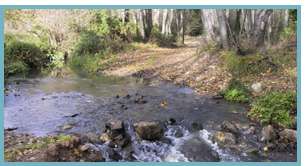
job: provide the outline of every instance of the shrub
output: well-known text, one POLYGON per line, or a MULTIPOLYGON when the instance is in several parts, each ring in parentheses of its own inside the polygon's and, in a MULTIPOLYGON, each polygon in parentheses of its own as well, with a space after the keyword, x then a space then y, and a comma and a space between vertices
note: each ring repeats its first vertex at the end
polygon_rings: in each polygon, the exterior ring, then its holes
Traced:
POLYGON ((99 36, 95 33, 91 31, 89 31, 81 33, 80 39, 77 43, 73 52, 73 56, 82 56, 90 54, 92 55, 100 53, 106 50, 107 47, 106 42, 103 38, 99 36))
POLYGON ((6 77, 12 75, 20 74, 24 75, 27 74, 29 69, 27 65, 21 61, 18 60, 14 62, 7 62, 6 60, 4 68, 5 74, 6 77))
POLYGON ((96 56, 90 55, 84 55, 82 56, 76 56, 72 57, 71 61, 69 63, 72 69, 78 72, 83 72, 92 74, 97 72, 100 66, 99 67, 99 62, 101 57, 97 55, 96 56))
POLYGON ((284 127, 290 127, 293 125, 293 121, 291 117, 291 113, 296 110, 296 94, 291 92, 270 92, 265 95, 261 97, 256 101, 251 104, 251 109, 248 115, 252 117, 261 121, 261 123, 268 124, 272 123, 277 124, 284 127))
POLYGON ((39 48, 35 45, 34 44, 21 41, 18 41, 12 38, 8 38, 7 42, 5 42, 5 47, 4 51, 5 55, 5 75, 7 76, 15 74, 22 73, 24 74, 30 70, 34 70, 39 71, 44 67, 50 62, 50 57, 46 54, 39 48))
POLYGON ((235 102, 239 102, 244 103, 249 101, 249 91, 242 83, 237 80, 231 80, 228 86, 225 90, 221 92, 221 95, 228 101, 235 102))

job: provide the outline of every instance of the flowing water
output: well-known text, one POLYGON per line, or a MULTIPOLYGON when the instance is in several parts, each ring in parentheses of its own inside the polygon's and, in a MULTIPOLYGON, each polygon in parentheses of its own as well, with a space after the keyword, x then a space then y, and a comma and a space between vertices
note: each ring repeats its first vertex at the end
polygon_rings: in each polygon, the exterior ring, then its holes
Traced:
MULTIPOLYGON (((215 100, 205 96, 200 96, 196 94, 189 88, 176 86, 170 83, 159 81, 147 81, 131 77, 125 78, 119 77, 101 76, 88 78, 84 77, 72 76, 64 79, 47 77, 41 78, 31 78, 23 79, 17 78, 8 80, 6 87, 8 90, 5 96, 4 111, 4 124, 5 128, 16 128, 16 132, 25 133, 29 133, 38 136, 52 135, 62 133, 77 133, 81 134, 90 133, 101 134, 105 129, 105 123, 111 119, 122 120, 125 124, 132 141, 131 145, 133 156, 133 160, 140 161, 214 161, 217 155, 223 161, 263 161, 270 160, 274 161, 292 160, 295 156, 289 157, 285 154, 276 153, 268 156, 258 155, 249 155, 241 151, 237 151, 220 148, 211 138, 213 132, 219 129, 219 125, 224 121, 229 121, 241 126, 242 130, 247 130, 247 126, 251 123, 246 116, 246 106, 228 103, 222 100, 215 100), (133 130, 132 123, 140 121, 154 121, 164 122, 166 130, 163 140, 153 142, 137 139, 133 130), (176 120, 175 124, 166 123, 169 119, 176 120)), ((258 141, 258 135, 242 135, 245 145, 255 148, 259 148, 262 146, 258 141)), ((102 149, 104 157, 112 161, 108 156, 106 145, 97 145, 102 149)), ((117 151, 123 155, 124 151, 118 148, 117 151)))

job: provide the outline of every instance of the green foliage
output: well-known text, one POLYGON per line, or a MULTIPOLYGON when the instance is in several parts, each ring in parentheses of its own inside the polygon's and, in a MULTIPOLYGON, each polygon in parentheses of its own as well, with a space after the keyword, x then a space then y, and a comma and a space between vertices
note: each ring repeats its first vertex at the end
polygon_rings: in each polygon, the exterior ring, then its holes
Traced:
POLYGON ((26 75, 28 73, 29 69, 29 67, 23 62, 19 60, 13 61, 5 60, 5 67, 4 65, 5 76, 8 76, 18 74, 26 75))
POLYGON ((243 56, 238 55, 234 52, 230 51, 225 51, 227 52, 223 52, 221 56, 223 60, 223 62, 228 71, 232 73, 235 76, 255 75, 262 73, 268 70, 275 71, 276 67, 274 63, 267 57, 260 54, 258 54, 243 56))
POLYGON ((23 147, 26 149, 36 149, 45 148, 49 145, 53 143, 55 143, 68 142, 72 140, 72 136, 68 135, 60 134, 61 135, 54 136, 50 136, 38 138, 40 140, 34 143, 27 144, 23 147))
POLYGON ((5 76, 8 76, 21 73, 25 75, 28 71, 33 70, 40 71, 42 68, 47 66, 50 61, 49 55, 47 54, 36 45, 30 42, 20 41, 10 35, 6 35, 5 38, 5 42, 4 51, 5 55, 4 59, 5 63, 5 76))
POLYGON ((94 32, 90 31, 86 32, 81 33, 80 38, 75 47, 73 54, 75 56, 81 56, 88 55, 88 54, 92 55, 96 54, 101 53, 107 49, 107 44, 105 39, 99 36, 94 32))
POLYGON ((137 27, 135 23, 129 22, 123 22, 120 18, 116 17, 110 17, 106 10, 96 10, 94 13, 94 17, 90 24, 89 31, 91 31, 95 33, 99 36, 107 36, 114 40, 118 39, 130 41, 136 34, 137 27))
POLYGON ((291 117, 291 112, 296 110, 296 94, 291 92, 270 92, 265 95, 261 97, 256 101, 251 104, 251 109, 248 115, 261 121, 261 123, 268 124, 268 123, 272 123, 277 124, 284 127, 290 127, 293 125, 293 121, 291 117))
POLYGON ((295 28, 297 21, 297 9, 289 9, 289 21, 291 24, 292 22, 295 28))
POLYGON ((70 62, 71 67, 75 70, 80 71, 80 70, 87 73, 95 73, 102 67, 100 63, 103 59, 109 58, 113 53, 117 53, 127 48, 127 42, 131 41, 133 37, 136 33, 136 26, 134 23, 128 22, 125 23, 120 19, 116 17, 111 17, 108 15, 106 10, 95 10, 94 13, 94 19, 90 23, 89 29, 80 31, 80 37, 73 49, 72 58, 70 62))
POLYGON ((69 63, 72 69, 78 72, 83 72, 87 73, 92 74, 97 72, 101 66, 99 64, 100 59, 101 61, 101 56, 97 55, 96 56, 88 55, 84 55, 82 56, 74 56, 69 63))
POLYGON ((235 102, 239 102, 244 103, 249 101, 249 95, 250 95, 249 91, 240 81, 236 80, 231 80, 229 83, 228 87, 223 91, 222 90, 221 95, 228 101, 235 102))
POLYGON ((294 24, 289 25, 288 27, 286 27, 281 31, 280 36, 280 40, 283 41, 287 42, 291 42, 296 40, 296 28, 294 24))

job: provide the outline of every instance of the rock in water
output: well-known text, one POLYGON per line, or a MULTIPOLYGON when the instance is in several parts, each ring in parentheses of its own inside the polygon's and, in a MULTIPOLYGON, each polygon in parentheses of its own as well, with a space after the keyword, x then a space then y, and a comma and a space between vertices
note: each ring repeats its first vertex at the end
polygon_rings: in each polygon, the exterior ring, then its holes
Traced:
POLYGON ((296 135, 296 130, 290 129, 285 129, 279 133, 280 141, 286 143, 293 143, 295 144, 297 140, 296 135))
POLYGON ((62 129, 64 130, 68 130, 74 127, 70 124, 67 124, 63 126, 62 129))
POLYGON ((274 129, 272 125, 268 125, 268 126, 263 127, 261 132, 262 138, 261 136, 261 141, 268 142, 272 141, 275 137, 275 134, 274 129))
POLYGON ((216 142, 217 142, 218 145, 223 146, 231 145, 236 144, 236 137, 231 133, 227 132, 217 131, 218 132, 214 133, 213 137, 213 141, 216 142))
POLYGON ((91 146, 91 144, 89 143, 87 143, 83 145, 80 147, 81 152, 82 151, 83 152, 88 150, 91 146))
POLYGON ((111 121, 107 123, 106 123, 105 127, 107 128, 105 129, 113 132, 115 131, 118 132, 124 132, 124 129, 123 122, 119 120, 114 120, 116 121, 111 121))
POLYGON ((186 157, 192 161, 203 162, 215 162, 220 161, 220 159, 218 153, 213 150, 207 143, 197 136, 186 141, 180 148, 181 153, 183 153, 185 157, 186 157))
POLYGON ((235 125, 235 124, 232 123, 227 121, 224 121, 221 125, 222 130, 226 132, 230 132, 234 134, 239 134, 239 130, 238 129, 235 125))
POLYGON ((111 140, 110 136, 106 133, 103 133, 100 137, 100 139, 103 143, 111 141, 111 140))
POLYGON ((260 93, 262 90, 262 84, 258 82, 259 83, 253 83, 251 86, 252 90, 257 93, 260 93))
POLYGON ((105 126, 106 130, 106 133, 103 133, 100 138, 101 141, 104 142, 111 141, 111 145, 112 143, 115 147, 118 146, 122 147, 126 146, 130 141, 130 139, 129 137, 126 133, 124 127, 123 122, 119 120, 114 120, 116 121, 111 121, 106 124, 105 126))
POLYGON ((163 137, 164 133, 164 131, 161 125, 157 122, 152 122, 140 121, 142 122, 135 123, 134 126, 137 136, 142 139, 152 141, 159 140, 163 137))

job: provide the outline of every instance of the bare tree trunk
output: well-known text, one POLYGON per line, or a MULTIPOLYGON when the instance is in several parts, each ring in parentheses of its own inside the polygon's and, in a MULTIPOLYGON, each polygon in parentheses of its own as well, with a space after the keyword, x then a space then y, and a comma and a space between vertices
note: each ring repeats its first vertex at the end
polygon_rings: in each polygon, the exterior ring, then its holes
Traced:
POLYGON ((220 43, 222 48, 227 49, 229 48, 228 39, 227 29, 226 20, 225 11, 223 10, 217 10, 217 13, 219 25, 219 31, 220 35, 221 43, 220 43))
POLYGON ((216 42, 218 41, 218 37, 216 33, 216 30, 219 25, 218 24, 216 9, 203 9, 201 12, 201 18, 203 26, 203 29, 204 39, 206 43, 211 43, 216 42))
POLYGON ((179 9, 181 10, 177 10, 176 13, 176 27, 178 43, 182 45, 184 44, 185 27, 185 10, 179 9))
POLYGON ((152 9, 146 9, 142 11, 143 19, 144 35, 145 33, 144 37, 145 41, 148 41, 150 38, 151 32, 153 27, 152 18, 152 9))
POLYGON ((257 12, 256 13, 254 25, 254 29, 252 37, 256 47, 260 47, 264 44, 265 40, 264 41, 267 30, 269 18, 271 15, 273 11, 274 10, 268 9, 270 10, 261 10, 257 12))

